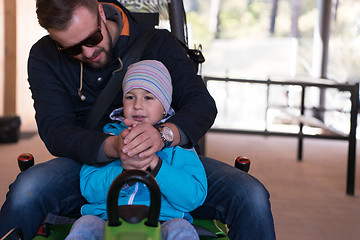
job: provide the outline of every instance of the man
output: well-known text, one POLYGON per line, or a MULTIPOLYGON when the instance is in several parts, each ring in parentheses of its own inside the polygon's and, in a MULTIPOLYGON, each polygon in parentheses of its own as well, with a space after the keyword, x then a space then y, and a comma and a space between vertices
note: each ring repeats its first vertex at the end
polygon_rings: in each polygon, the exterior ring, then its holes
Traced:
MULTIPOLYGON (((137 23, 125 9, 120 9, 110 4, 100 4, 95 0, 37 0, 37 13, 40 25, 48 30, 49 34, 38 41, 31 50, 28 65, 29 82, 33 97, 39 134, 49 151, 58 158, 37 165, 20 174, 11 186, 0 214, 0 237, 14 227, 21 227, 26 239, 32 239, 47 213, 59 215, 78 214, 81 206, 87 202, 81 197, 79 186, 79 172, 82 164, 101 165, 111 162, 114 158, 120 158, 124 169, 147 169, 151 160, 151 156, 165 146, 185 145, 194 145, 207 131, 213 123, 216 115, 216 106, 200 77, 196 75, 191 62, 175 38, 165 30, 159 30, 155 37, 148 42, 141 59, 152 59, 160 61, 167 67, 172 77, 173 91, 173 100, 172 107, 176 113, 164 125, 173 134, 173 139, 167 139, 160 131, 149 124, 143 123, 129 131, 124 131, 118 136, 107 136, 100 130, 108 118, 106 113, 93 130, 84 127, 87 115, 114 72, 122 68, 122 59, 133 42, 149 28, 145 25, 137 23)), ((208 195, 203 205, 191 214, 196 218, 218 219, 228 225, 230 239, 275 239, 275 234, 268 192, 258 180, 249 175, 221 162, 200 156, 206 171, 208 180, 208 195)), ((118 95, 106 112, 108 113, 122 104, 122 92, 120 88, 118 95)), ((131 125, 131 121, 124 120, 125 124, 131 125)))

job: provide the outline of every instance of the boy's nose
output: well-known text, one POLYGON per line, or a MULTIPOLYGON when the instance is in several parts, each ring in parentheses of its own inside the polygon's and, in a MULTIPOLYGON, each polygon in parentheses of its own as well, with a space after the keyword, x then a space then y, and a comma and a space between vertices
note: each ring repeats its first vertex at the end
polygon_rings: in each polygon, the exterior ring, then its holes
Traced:
POLYGON ((143 104, 142 100, 137 98, 135 102, 134 107, 136 109, 142 109, 143 108, 143 104))

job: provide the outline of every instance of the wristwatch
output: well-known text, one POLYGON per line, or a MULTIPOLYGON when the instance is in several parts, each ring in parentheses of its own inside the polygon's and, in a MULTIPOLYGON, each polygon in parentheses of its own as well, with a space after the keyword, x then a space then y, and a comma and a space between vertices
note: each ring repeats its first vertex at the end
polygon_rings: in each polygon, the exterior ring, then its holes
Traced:
POLYGON ((164 143, 164 147, 169 147, 172 143, 174 139, 174 135, 172 130, 168 127, 164 126, 158 126, 157 129, 160 132, 161 138, 164 143))

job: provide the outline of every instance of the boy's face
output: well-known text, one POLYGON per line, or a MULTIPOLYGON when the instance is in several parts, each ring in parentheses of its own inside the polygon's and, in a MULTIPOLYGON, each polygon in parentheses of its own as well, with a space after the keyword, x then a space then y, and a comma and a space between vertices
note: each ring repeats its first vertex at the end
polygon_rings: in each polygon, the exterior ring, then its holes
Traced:
POLYGON ((151 93, 143 89, 136 88, 130 91, 124 96, 123 105, 123 114, 126 119, 131 119, 137 122, 146 122, 152 125, 156 124, 159 121, 164 117, 165 111, 163 106, 159 100, 151 93))

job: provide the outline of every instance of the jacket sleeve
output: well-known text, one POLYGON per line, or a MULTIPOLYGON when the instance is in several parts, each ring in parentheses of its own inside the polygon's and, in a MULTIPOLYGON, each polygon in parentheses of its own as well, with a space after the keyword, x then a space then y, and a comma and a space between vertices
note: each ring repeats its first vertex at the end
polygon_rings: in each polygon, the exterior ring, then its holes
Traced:
POLYGON ((67 59, 68 65, 64 66, 64 61, 59 60, 66 56, 60 56, 49 37, 44 37, 31 49, 28 61, 28 79, 34 102, 35 114, 39 134, 50 153, 55 156, 67 157, 83 163, 94 164, 100 147, 108 135, 105 134, 100 131, 91 131, 83 128, 82 126, 87 113, 95 99, 88 98, 89 101, 82 102, 76 97, 79 81, 79 70, 73 71, 74 68, 67 68, 73 64, 79 68, 79 63, 74 63, 67 59), (64 79, 70 79, 65 81, 64 79))
POLYGON ((162 194, 174 208, 184 212, 189 212, 202 205, 206 198, 207 194, 207 180, 205 171, 203 166, 195 151, 192 149, 186 149, 179 147, 174 147, 170 148, 166 148, 157 155, 164 161, 155 179, 157 180, 162 194))
MULTIPOLYGON (((84 164, 81 169, 80 174, 80 188, 82 196, 89 202, 81 208, 82 215, 89 215, 87 214, 98 216, 105 220, 107 219, 106 206, 106 202, 109 189, 111 185, 114 180, 123 170, 120 159, 118 159, 104 166, 100 167, 84 164)), ((116 135, 120 134, 122 130, 127 127, 122 123, 109 123, 104 126, 103 131, 113 135, 116 135)))
POLYGON ((151 53, 146 53, 145 54, 144 58, 156 58, 164 64, 168 69, 171 75, 173 88, 172 108, 175 110, 176 114, 167 121, 174 124, 184 132, 188 137, 193 145, 197 144, 198 140, 207 132, 214 122, 217 112, 216 106, 214 100, 208 91, 201 77, 196 74, 192 61, 187 56, 184 49, 172 34, 166 30, 161 30, 149 45, 151 46, 151 53), (154 55, 145 55, 152 53, 154 55))
POLYGON ((90 204, 94 204, 106 202, 107 196, 110 186, 115 178, 123 171, 120 160, 118 159, 104 166, 100 167, 92 166, 84 164, 80 172, 80 189, 83 196, 90 204))
POLYGON ((113 181, 123 170, 121 165, 120 160, 115 160, 107 165, 100 167, 92 166, 84 164, 80 172, 80 188, 82 196, 88 201, 88 204, 83 205, 81 209, 81 215, 94 215, 99 217, 105 220, 107 219, 106 204, 108 192, 111 185, 113 181))

